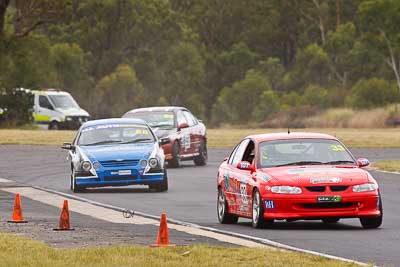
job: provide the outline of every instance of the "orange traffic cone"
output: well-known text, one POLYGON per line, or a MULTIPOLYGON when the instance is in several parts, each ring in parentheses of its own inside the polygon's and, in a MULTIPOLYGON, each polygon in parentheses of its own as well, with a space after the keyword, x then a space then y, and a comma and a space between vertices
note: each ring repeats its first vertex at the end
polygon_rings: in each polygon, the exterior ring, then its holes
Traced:
POLYGON ((14 211, 13 212, 12 220, 7 222, 14 223, 26 223, 28 222, 23 219, 22 211, 21 206, 20 194, 19 196, 18 192, 15 197, 14 211))
POLYGON ((70 220, 68 206, 68 200, 64 200, 63 208, 61 214, 59 224, 59 228, 58 228, 52 229, 56 231, 74 230, 70 225, 70 220))
POLYGON ((166 214, 164 213, 162 213, 160 221, 160 225, 158 235, 156 244, 153 244, 152 247, 173 246, 175 246, 169 243, 169 239, 167 221, 166 214))

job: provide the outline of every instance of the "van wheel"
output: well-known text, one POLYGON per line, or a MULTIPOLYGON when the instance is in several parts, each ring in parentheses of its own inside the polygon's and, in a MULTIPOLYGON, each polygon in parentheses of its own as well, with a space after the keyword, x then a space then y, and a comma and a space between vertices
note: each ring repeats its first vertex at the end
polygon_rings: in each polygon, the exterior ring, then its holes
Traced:
POLYGON ((51 130, 59 130, 59 126, 58 122, 54 121, 50 123, 48 129, 51 130))

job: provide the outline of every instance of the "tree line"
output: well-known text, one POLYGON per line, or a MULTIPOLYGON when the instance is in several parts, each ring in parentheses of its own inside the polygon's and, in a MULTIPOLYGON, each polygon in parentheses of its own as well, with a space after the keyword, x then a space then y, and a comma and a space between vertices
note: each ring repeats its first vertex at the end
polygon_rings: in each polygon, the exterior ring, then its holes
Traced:
POLYGON ((70 92, 94 118, 116 117, 133 108, 154 105, 180 105, 188 107, 199 117, 215 125, 224 122, 230 123, 263 122, 282 112, 305 114, 332 107, 370 108, 400 101, 400 32, 398 28, 400 17, 400 1, 390 0, 201 0, 0 0, 0 88, 4 91, 14 88, 59 88, 70 92))

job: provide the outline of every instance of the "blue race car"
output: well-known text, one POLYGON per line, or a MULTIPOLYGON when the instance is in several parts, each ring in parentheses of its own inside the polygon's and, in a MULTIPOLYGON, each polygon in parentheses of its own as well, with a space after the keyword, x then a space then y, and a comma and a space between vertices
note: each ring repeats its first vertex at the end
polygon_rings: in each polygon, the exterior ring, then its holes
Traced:
POLYGON ((71 168, 70 187, 73 192, 78 192, 90 187, 120 186, 131 185, 148 185, 150 189, 154 189, 157 191, 168 191, 168 179, 164 163, 165 159, 161 145, 149 126, 143 120, 137 119, 104 119, 102 120, 95 120, 84 123, 80 128, 75 137, 73 143, 65 143, 61 148, 69 150, 68 158, 71 162, 71 168))

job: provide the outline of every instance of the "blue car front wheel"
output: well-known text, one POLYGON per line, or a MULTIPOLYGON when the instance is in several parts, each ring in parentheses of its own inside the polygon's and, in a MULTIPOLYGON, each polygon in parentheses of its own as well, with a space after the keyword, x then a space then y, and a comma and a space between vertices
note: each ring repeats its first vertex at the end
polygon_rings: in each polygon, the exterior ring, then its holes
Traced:
POLYGON ((149 185, 149 189, 153 189, 158 192, 163 192, 168 190, 168 179, 166 170, 164 170, 164 177, 162 181, 154 183, 149 185))
POLYGON ((84 189, 85 188, 76 184, 76 179, 74 174, 73 171, 70 177, 70 187, 71 191, 76 192, 74 193, 81 192, 84 190, 84 189))

